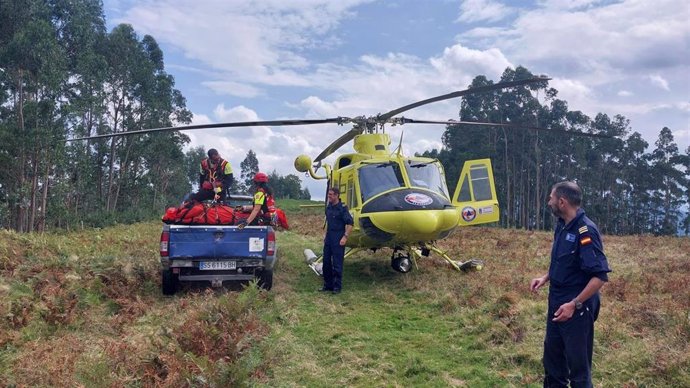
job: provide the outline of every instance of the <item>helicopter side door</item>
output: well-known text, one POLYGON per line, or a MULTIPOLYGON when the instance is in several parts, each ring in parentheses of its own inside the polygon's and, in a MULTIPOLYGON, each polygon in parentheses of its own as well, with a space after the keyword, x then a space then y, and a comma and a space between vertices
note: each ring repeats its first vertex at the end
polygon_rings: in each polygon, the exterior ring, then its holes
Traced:
POLYGON ((496 194, 492 168, 490 159, 480 159, 478 160, 470 160, 465 162, 454 195, 452 204, 461 210, 461 215, 458 225, 464 226, 495 222, 499 221, 499 208, 496 194))

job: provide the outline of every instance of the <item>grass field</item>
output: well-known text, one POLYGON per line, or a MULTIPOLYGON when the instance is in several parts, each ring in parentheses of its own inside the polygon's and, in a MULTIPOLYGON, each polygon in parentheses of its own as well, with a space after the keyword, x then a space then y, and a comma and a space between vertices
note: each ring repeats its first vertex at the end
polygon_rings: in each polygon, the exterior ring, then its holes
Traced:
MULTIPOLYGON (((459 259, 480 258, 487 262, 483 271, 466 274, 454 272, 441 259, 428 258, 409 274, 400 274, 390 269, 390 251, 359 253, 345 263, 344 293, 336 295, 318 293, 321 282, 302 261, 304 247, 320 251, 322 218, 316 210, 299 211, 297 204, 286 205, 292 229, 278 234, 279 260, 272 292, 261 291, 252 284, 230 290, 188 289, 173 298, 162 297, 159 290, 158 247, 160 224, 155 222, 65 234, 22 235, 0 230, 0 386, 75 386, 98 387, 135 386, 469 386, 540 386, 546 291, 534 296, 528 290, 529 280, 547 270, 551 233, 491 228, 462 228, 439 245, 459 259)), ((594 378, 596 386, 614 387, 690 386, 690 238, 666 238, 646 236, 603 237, 613 274, 603 291, 603 307, 596 326, 594 378)))

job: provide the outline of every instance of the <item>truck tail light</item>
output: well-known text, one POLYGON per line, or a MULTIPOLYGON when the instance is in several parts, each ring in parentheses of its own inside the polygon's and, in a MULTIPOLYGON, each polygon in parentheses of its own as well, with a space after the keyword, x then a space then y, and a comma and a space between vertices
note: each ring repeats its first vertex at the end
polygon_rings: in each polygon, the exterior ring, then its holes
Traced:
POLYGON ((267 247, 267 255, 272 257, 275 253, 275 248, 276 244, 275 233, 272 229, 270 229, 268 234, 267 247))
POLYGON ((169 256, 169 243, 170 235, 168 231, 164 231, 161 233, 160 242, 160 255, 161 257, 165 257, 169 256))

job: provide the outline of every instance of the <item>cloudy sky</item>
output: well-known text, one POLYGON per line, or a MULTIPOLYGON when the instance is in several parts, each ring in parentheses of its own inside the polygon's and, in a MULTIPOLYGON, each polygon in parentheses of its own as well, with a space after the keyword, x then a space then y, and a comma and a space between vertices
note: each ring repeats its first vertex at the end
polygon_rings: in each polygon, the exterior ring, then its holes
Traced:
MULTIPOLYGON (((572 110, 580 110, 593 117, 599 112, 630 118, 631 130, 640 132, 653 148, 660 129, 670 127, 681 150, 690 146, 690 4, 682 0, 547 0, 525 1, 461 0, 396 1, 352 0, 104 0, 104 6, 109 29, 120 23, 131 23, 140 36, 151 34, 164 51, 166 70, 174 76, 194 116, 194 124, 240 121, 370 115, 386 112, 414 101, 463 89, 480 73, 497 82, 506 67, 524 66, 536 74, 546 74, 572 110)), ((315 157, 324 147, 350 128, 330 125, 303 127, 233 129, 187 132, 195 145, 218 148, 239 174, 239 165, 251 147, 258 155, 261 170, 296 174, 292 166, 295 156, 302 153, 315 157)), ((404 130, 404 149, 407 154, 441 146, 442 127, 409 126, 389 128, 395 144, 404 130)), ((459 100, 428 105, 405 113, 410 118, 443 120, 458 117, 459 100)), ((323 195, 323 184, 303 178, 315 197, 323 195)))

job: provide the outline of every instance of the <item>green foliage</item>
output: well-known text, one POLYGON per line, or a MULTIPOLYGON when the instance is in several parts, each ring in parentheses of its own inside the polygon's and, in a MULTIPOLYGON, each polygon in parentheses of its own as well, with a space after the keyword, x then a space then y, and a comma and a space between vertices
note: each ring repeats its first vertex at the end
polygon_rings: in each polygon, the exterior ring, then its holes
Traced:
POLYGON ((305 187, 304 191, 301 187, 301 180, 296 174, 289 174, 285 176, 281 176, 274 170, 269 176, 269 183, 274 192, 274 196, 277 198, 294 199, 310 199, 311 196, 305 187))
POLYGON ((256 155, 254 151, 250 149, 247 153, 246 158, 240 163, 241 173, 239 182, 239 188, 242 192, 249 193, 253 186, 253 179, 256 173, 260 171, 259 166, 259 162, 256 155))
POLYGON ((0 58, 3 68, 0 78, 0 152, 0 225, 21 231, 44 230, 51 227, 68 227, 82 224, 99 226, 148 219, 167 204, 178 203, 194 182, 188 178, 182 150, 190 138, 178 133, 63 144, 65 138, 126 131, 149 127, 162 127, 191 122, 191 113, 185 108, 185 99, 174 87, 174 78, 165 72, 162 52, 153 37, 145 36, 141 41, 130 25, 120 25, 106 33, 101 2, 24 0, 1 3, 0 58))

